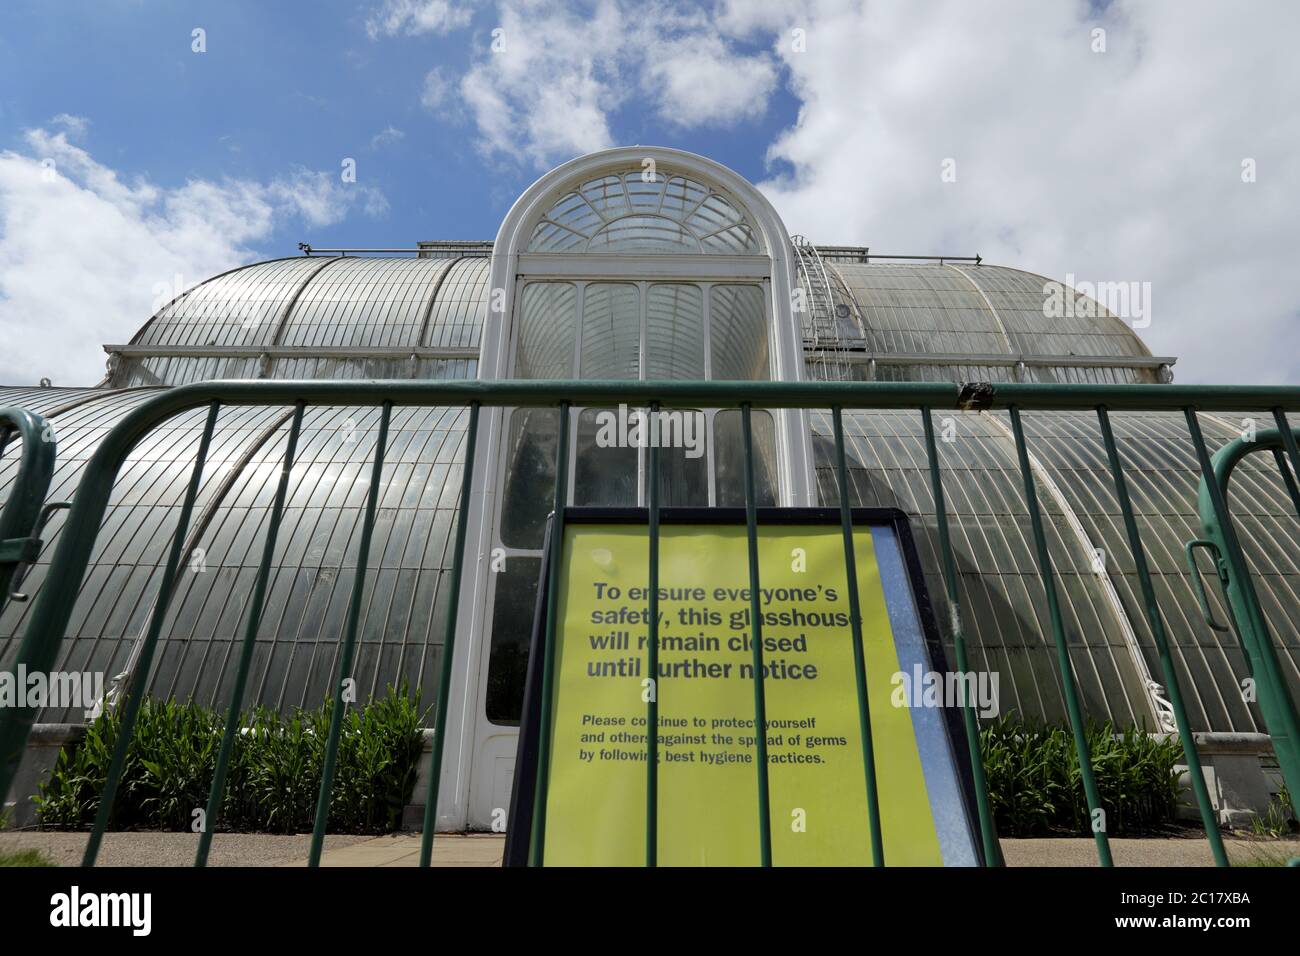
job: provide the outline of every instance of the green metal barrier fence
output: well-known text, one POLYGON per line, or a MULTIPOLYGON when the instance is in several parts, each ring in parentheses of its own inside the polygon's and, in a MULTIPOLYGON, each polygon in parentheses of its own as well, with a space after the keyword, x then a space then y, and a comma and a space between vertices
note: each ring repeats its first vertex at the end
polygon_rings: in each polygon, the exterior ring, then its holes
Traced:
MULTIPOLYGON (((306 406, 380 406, 382 415, 349 610, 345 626, 311 850, 311 865, 320 863, 343 715, 342 688, 353 654, 391 410, 395 405, 468 407, 469 425, 460 496, 420 859, 428 867, 435 827, 479 412, 482 407, 557 406, 560 413, 552 540, 561 548, 567 489, 568 429, 571 407, 619 404, 741 409, 751 609, 756 727, 765 726, 755 491, 751 408, 831 409, 834 425, 834 462, 840 499, 872 855, 875 866, 884 862, 863 657, 842 419, 844 409, 912 409, 922 416, 956 665, 967 671, 967 654, 942 476, 931 419, 932 410, 1007 410, 1010 414, 1040 575, 1046 594, 1059 671, 1090 812, 1096 822, 1104 818, 1089 755, 1021 413, 1039 410, 1093 410, 1098 419, 1198 808, 1217 864, 1228 865, 1191 731, 1109 419, 1109 411, 1182 411, 1202 474, 1201 513, 1225 568, 1229 605, 1268 707, 1261 708, 1278 749, 1290 793, 1300 796, 1295 707, 1287 692, 1226 505, 1226 478, 1244 451, 1230 445, 1211 459, 1200 430, 1196 411, 1271 410, 1279 430, 1262 434, 1254 450, 1273 447, 1300 516, 1300 499, 1280 448, 1300 471, 1300 457, 1285 412, 1300 409, 1300 389, 1283 387, 1215 387, 823 382, 590 382, 237 381, 200 383, 168 390, 136 407, 103 439, 87 465, 18 654, 30 671, 50 671, 69 621, 118 472, 135 444, 149 431, 181 412, 207 405, 208 413, 154 608, 137 665, 121 706, 122 725, 83 865, 94 865, 145 689, 219 410, 224 406, 293 406, 294 412, 247 619, 196 863, 204 866, 220 808, 289 479, 306 406)), ((54 453, 52 442, 37 443, 43 423, 26 412, 0 409, 0 417, 24 433, 24 461, 0 522, 0 538, 28 537, 49 483, 54 453)), ((968 700, 962 715, 973 774, 984 862, 996 865, 1000 857, 980 754, 975 714, 968 700)), ((650 673, 655 673, 660 509, 657 448, 649 457, 650 673)), ((32 710, 0 712, 0 795, 7 794, 34 717, 32 710)), ((552 713, 559 554, 549 564, 543 655, 542 728, 548 727, 552 713)), ((657 693, 648 703, 646 864, 655 865, 657 836, 657 693)), ((542 861, 549 767, 548 734, 541 735, 531 848, 533 862, 542 861)), ((760 861, 772 864, 765 733, 756 733, 760 861)), ((1099 862, 1113 863, 1104 824, 1094 826, 1099 862)))
POLYGON ((0 460, 5 454, 15 433, 19 437, 21 455, 12 490, 0 511, 0 611, 10 599, 25 600, 25 595, 11 593, 21 586, 24 568, 36 560, 40 551, 39 533, 45 511, 43 507, 52 477, 56 458, 55 434, 44 418, 20 408, 0 407, 0 460))
MULTIPOLYGON (((1197 448, 1203 471, 1209 470, 1213 477, 1201 483, 1198 504, 1204 538, 1187 544, 1190 567, 1207 621, 1213 625, 1192 548, 1203 545, 1212 553, 1242 648, 1256 683, 1258 701, 1292 800, 1292 810, 1300 820, 1300 795, 1295 788, 1295 781, 1300 779, 1300 732, 1295 705, 1290 697, 1270 633, 1261 613, 1252 580, 1247 568, 1227 506, 1228 482, 1238 461, 1255 451, 1272 451, 1298 516, 1300 512, 1300 491, 1288 468, 1283 449, 1300 475, 1300 451, 1296 450, 1299 432, 1290 429, 1280 408, 1272 411, 1279 428, 1259 431, 1249 440, 1243 437, 1231 441, 1208 460, 1201 442, 1197 448)), ((1188 414, 1189 427, 1199 434, 1194 414, 1188 414)))
MULTIPOLYGON (((63 505, 44 506, 52 478, 57 454, 57 444, 53 429, 43 417, 20 408, 4 407, 0 409, 0 458, 11 448, 13 435, 17 435, 21 446, 20 457, 10 492, 0 512, 0 612, 11 601, 26 601, 28 596, 18 591, 27 570, 38 558, 41 550, 41 530, 52 510, 63 505)), ((3 802, 26 740, 27 730, 36 713, 33 707, 0 709, 0 807, 3 802)), ((43 639, 29 632, 21 643, 15 661, 15 672, 37 658, 37 646, 43 639)))

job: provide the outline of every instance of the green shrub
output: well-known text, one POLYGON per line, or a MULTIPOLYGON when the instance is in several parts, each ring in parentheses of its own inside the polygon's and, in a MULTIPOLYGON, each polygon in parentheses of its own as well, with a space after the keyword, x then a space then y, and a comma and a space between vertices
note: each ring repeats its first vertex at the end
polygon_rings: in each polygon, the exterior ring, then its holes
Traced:
MULTIPOLYGON (((309 831, 314 823, 332 702, 313 711, 298 709, 286 716, 262 707, 243 714, 231 757, 226 792, 216 828, 227 831, 290 833, 309 831)), ((190 830, 195 808, 205 808, 224 726, 224 716, 193 703, 148 699, 142 703, 109 823, 110 829, 190 830)), ((329 832, 382 833, 396 829, 415 780, 422 744, 420 710, 404 685, 361 708, 350 708, 344 716, 332 791, 329 832)), ((92 825, 120 726, 116 712, 92 721, 79 745, 62 751, 37 800, 42 825, 66 830, 92 825)))
MULTIPOLYGON (((1054 725, 1007 714, 980 729, 981 748, 996 826, 1001 836, 1093 835, 1072 733, 1068 726, 1054 725)), ((1178 792, 1178 774, 1173 768, 1182 758, 1181 743, 1175 738, 1155 738, 1132 726, 1120 732, 1109 722, 1087 724, 1086 733, 1109 836, 1119 836, 1153 832, 1173 824, 1178 792)))
POLYGON ((1252 831, 1256 836, 1279 839, 1291 836, 1299 827, 1291 806, 1293 806, 1287 786, 1283 784, 1278 794, 1270 796, 1269 803, 1264 813, 1256 815, 1251 824, 1252 831))

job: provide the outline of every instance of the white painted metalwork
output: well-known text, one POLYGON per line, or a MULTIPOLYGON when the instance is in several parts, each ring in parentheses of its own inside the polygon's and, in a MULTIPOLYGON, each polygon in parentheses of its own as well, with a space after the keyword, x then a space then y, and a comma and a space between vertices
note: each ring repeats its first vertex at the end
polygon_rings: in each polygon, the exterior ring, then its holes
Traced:
MULTIPOLYGON (((622 281, 638 284, 638 307, 644 312, 647 283, 673 281, 700 283, 707 303, 711 283, 758 283, 764 292, 771 378, 796 381, 804 377, 803 341, 791 308, 794 275, 789 234, 771 204, 752 185, 724 166, 693 153, 657 147, 611 149, 575 159, 544 175, 521 195, 505 217, 493 246, 479 374, 483 380, 509 377, 516 356, 521 300, 529 280, 622 281)), ((462 617, 455 672, 465 678, 453 688, 449 712, 468 715, 447 739, 457 758, 445 761, 444 806, 439 808, 440 826, 485 826, 500 798, 504 768, 513 761, 515 730, 488 722, 483 708, 487 683, 494 585, 487 561, 498 540, 509 410, 485 410, 481 417, 477 471, 491 481, 470 503, 468 534, 473 561, 464 574, 462 605, 473 610, 462 617)), ((776 413, 779 502, 786 505, 814 504, 811 440, 803 410, 776 413)), ((574 449, 578 409, 572 411, 570 441, 574 449)), ((645 362, 643 321, 640 364, 645 362)))

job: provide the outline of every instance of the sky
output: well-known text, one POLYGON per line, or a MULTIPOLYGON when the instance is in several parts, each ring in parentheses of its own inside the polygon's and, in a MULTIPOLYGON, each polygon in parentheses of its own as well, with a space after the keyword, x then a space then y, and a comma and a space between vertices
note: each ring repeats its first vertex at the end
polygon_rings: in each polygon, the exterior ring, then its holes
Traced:
POLYGON ((318 0, 314 3, 6 0, 0 45, 0 384, 91 385, 104 375, 103 342, 125 343, 158 306, 202 279, 248 261, 296 254, 299 241, 323 247, 408 247, 423 239, 492 239, 512 201, 545 170, 591 149, 655 143, 716 158, 760 186, 790 229, 825 244, 858 244, 886 253, 973 255, 1062 281, 1128 283, 1145 294, 1139 332, 1155 354, 1178 356, 1177 382, 1300 384, 1300 56, 1300 5, 1289 0, 1250 3, 922 0, 723 0, 695 3, 636 0, 318 0))

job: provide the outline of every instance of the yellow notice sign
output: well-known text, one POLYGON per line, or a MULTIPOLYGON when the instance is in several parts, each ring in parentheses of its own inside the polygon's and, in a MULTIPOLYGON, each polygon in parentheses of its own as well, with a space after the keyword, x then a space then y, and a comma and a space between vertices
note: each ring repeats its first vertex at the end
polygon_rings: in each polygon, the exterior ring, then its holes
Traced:
MULTIPOLYGON (((570 524, 565 529, 557 622, 555 703, 544 862, 548 865, 642 865, 645 860, 647 694, 656 692, 659 705, 659 789, 658 862, 662 865, 756 865, 760 859, 748 567, 745 527, 728 525, 665 525, 661 531, 659 681, 650 685, 646 649, 648 551, 645 527, 614 524, 570 524)), ((841 530, 837 525, 763 525, 759 536, 773 863, 779 865, 865 865, 871 863, 868 812, 841 530)), ((855 534, 866 666, 886 862, 893 866, 943 864, 911 711, 891 704, 891 677, 901 671, 871 531, 860 527, 855 534)))

